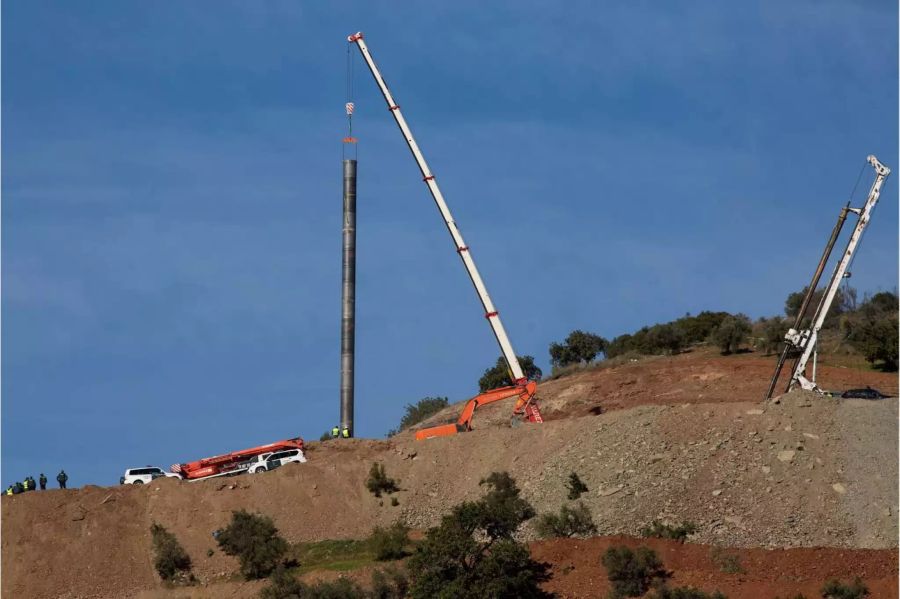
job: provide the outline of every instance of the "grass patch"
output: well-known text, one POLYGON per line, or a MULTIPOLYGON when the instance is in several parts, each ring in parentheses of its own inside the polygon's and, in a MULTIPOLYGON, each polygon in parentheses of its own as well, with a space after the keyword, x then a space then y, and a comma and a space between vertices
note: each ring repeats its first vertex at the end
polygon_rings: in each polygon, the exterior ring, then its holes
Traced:
POLYGON ((318 570, 345 571, 353 570, 376 562, 376 551, 370 539, 358 540, 326 540, 317 542, 299 543, 293 545, 289 552, 289 558, 296 561, 299 565, 291 571, 301 574, 318 570))
MULTIPOLYGON (((378 539, 373 535, 368 538, 359 540, 328 540, 293 544, 288 553, 288 562, 299 564, 290 572, 300 575, 313 571, 326 570, 342 572, 354 570, 368 565, 378 565, 378 539)), ((414 543, 409 540, 409 546, 413 547, 414 543)))

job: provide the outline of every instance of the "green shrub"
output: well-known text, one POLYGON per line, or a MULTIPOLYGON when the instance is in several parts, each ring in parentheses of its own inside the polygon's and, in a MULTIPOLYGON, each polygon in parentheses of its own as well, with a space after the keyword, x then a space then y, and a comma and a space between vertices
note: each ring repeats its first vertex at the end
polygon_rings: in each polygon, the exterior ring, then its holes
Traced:
POLYGON ((559 513, 545 513, 538 520, 535 527, 538 534, 545 538, 572 537, 588 537, 597 534, 597 529, 594 523, 589 509, 583 502, 579 502, 576 508, 571 508, 567 505, 562 506, 559 513))
POLYGON ((282 566, 279 566, 273 574, 270 585, 262 589, 260 593, 261 599, 366 599, 367 595, 357 584, 345 578, 341 578, 328 582, 320 582, 311 586, 299 581, 282 566))
MULTIPOLYGON (((486 369, 479 381, 479 387, 481 393, 495 388, 513 385, 514 383, 510 375, 509 368, 504 358, 501 356, 493 367, 486 369)), ((533 356, 517 356, 524 375, 529 380, 540 380, 542 376, 542 371, 534 362, 533 356)))
POLYGON ((405 599, 408 595, 410 586, 408 578, 401 570, 393 568, 387 568, 384 570, 375 570, 372 575, 371 584, 372 589, 371 594, 372 599, 405 599))
POLYGON ((827 581, 821 590, 822 599, 861 599, 869 595, 869 590, 858 576, 852 583, 844 583, 838 580, 834 579, 827 581))
POLYGON ((552 365, 556 368, 562 368, 574 364, 590 363, 600 353, 604 351, 609 341, 597 335, 576 330, 570 333, 563 344, 551 343, 549 350, 552 365))
POLYGON ((409 529, 402 521, 398 521, 386 528, 376 527, 373 531, 370 540, 373 549, 375 553, 375 559, 379 561, 395 560, 404 558, 407 554, 405 549, 408 542, 409 529))
POLYGON ((394 479, 388 477, 382 464, 376 462, 372 464, 366 484, 366 488, 376 497, 380 498, 383 493, 391 494, 400 490, 397 483, 394 479))
POLYGON ((220 548, 228 555, 235 556, 239 559, 241 573, 248 579, 264 578, 273 572, 288 548, 286 541, 280 536, 273 522, 269 517, 249 513, 244 510, 232 512, 232 522, 220 532, 217 541, 220 548))
POLYGON ((664 580, 666 575, 662 562, 654 551, 646 547, 638 547, 635 551, 623 546, 612 546, 603 554, 601 561, 607 572, 608 578, 612 585, 612 596, 617 598, 624 597, 637 597, 645 594, 654 582, 664 580))
POLYGON ((710 552, 711 561, 724 573, 733 574, 743 573, 744 571, 740 562, 739 554, 729 552, 719 547, 713 547, 710 552))
POLYGON ((580 479, 576 472, 570 473, 567 485, 568 493, 568 499, 573 500, 579 499, 581 495, 589 490, 587 486, 580 479))
POLYGON ((788 323, 783 319, 779 317, 774 317, 770 318, 761 318, 756 325, 757 329, 756 335, 759 340, 757 347, 762 350, 765 354, 770 354, 775 352, 782 348, 784 341, 784 337, 789 327, 788 323))
POLYGON ((405 414, 402 416, 398 430, 391 432, 398 432, 406 429, 425 420, 444 409, 448 404, 448 397, 426 397, 413 404, 407 404, 405 407, 405 414))
POLYGON ((727 599, 727 596, 720 592, 716 591, 710 594, 691 587, 675 587, 671 588, 665 585, 662 585, 648 596, 648 599, 727 599))
POLYGON ((326 431, 320 436, 319 441, 322 442, 332 439, 332 434, 328 431, 326 431))
POLYGON ((644 537, 664 538, 677 540, 683 542, 691 535, 697 532, 697 526, 691 522, 684 522, 678 526, 671 525, 655 520, 641 529, 641 535, 644 537))
POLYGON ((514 481, 507 473, 494 473, 482 481, 490 489, 480 500, 457 505, 442 520, 440 525, 429 530, 408 563, 411 580, 410 595, 413 599, 429 599, 433 597, 451 597, 463 599, 479 599, 486 597, 544 598, 551 596, 540 588, 541 583, 549 580, 549 565, 533 561, 527 548, 512 537, 523 523, 534 516, 534 511, 530 504, 520 497, 520 492, 514 481))
POLYGON ((192 564, 191 559, 175 536, 158 523, 153 523, 150 528, 154 553, 154 567, 162 580, 172 582, 190 582, 194 579, 190 574, 192 564))

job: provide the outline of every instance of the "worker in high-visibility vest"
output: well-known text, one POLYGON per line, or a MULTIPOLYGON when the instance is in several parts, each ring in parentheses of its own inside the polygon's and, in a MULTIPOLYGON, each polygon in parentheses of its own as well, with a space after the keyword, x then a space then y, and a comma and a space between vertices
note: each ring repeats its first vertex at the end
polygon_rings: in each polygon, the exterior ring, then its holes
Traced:
POLYGON ((346 438, 350 438, 350 432, 348 427, 344 425, 342 432, 342 437, 346 439, 346 438))
POLYGON ((46 490, 47 480, 48 480, 46 476, 42 473, 41 472, 39 479, 40 489, 42 490, 46 490))
POLYGON ((64 470, 61 470, 59 474, 57 475, 57 479, 60 489, 66 489, 66 483, 68 479, 68 475, 66 474, 64 470))
POLYGON ((14 494, 13 487, 11 484, 6 490, 5 493, 7 496, 11 496, 14 494))
POLYGON ((338 426, 336 424, 332 429, 331 434, 332 438, 336 438, 335 439, 339 437, 340 430, 338 426))

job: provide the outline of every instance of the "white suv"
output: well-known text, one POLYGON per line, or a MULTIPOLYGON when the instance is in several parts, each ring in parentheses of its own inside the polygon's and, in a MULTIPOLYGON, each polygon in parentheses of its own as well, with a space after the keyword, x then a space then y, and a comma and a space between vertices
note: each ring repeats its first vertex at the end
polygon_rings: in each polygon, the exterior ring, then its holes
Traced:
POLYGON ((175 478, 180 480, 181 476, 175 473, 167 472, 157 467, 147 466, 147 467, 127 469, 123 477, 120 477, 120 484, 141 484, 148 483, 157 478, 164 477, 175 478))
POLYGON ((291 449, 276 452, 261 454, 254 459, 250 464, 248 470, 251 474, 263 472, 274 469, 285 464, 294 462, 303 463, 307 461, 302 450, 298 449, 291 449))

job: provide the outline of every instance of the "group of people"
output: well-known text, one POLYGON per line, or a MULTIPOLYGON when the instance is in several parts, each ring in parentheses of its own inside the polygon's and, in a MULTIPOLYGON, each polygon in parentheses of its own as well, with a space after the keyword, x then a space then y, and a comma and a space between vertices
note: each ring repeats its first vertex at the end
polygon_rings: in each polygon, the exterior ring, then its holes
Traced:
MULTIPOLYGON (((38 483, 41 490, 46 490, 47 478, 42 472, 37 482, 30 476, 26 477, 23 482, 17 482, 7 488, 5 494, 10 496, 28 491, 36 490, 38 483)), ((60 489, 65 489, 68 476, 62 469, 56 478, 60 489)))
POLYGON ((331 429, 331 434, 332 438, 350 438, 350 432, 348 427, 344 426, 341 430, 337 424, 331 429))

